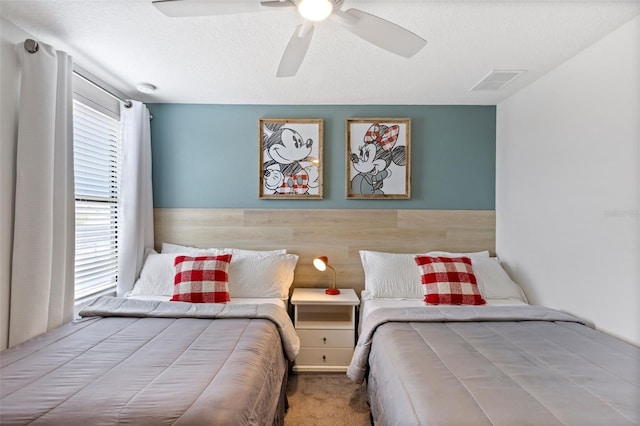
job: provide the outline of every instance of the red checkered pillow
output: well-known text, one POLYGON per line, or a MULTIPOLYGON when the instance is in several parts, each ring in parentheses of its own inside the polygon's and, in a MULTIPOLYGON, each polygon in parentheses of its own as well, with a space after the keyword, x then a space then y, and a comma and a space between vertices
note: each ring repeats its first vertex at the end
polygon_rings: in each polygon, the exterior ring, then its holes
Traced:
POLYGON ((177 256, 174 261, 175 269, 175 273, 173 297, 169 300, 197 303, 225 303, 230 301, 228 286, 228 269, 233 255, 229 254, 212 256, 198 256, 194 257, 186 256, 177 256))
POLYGON ((471 259, 467 257, 437 257, 419 255, 414 258, 421 271, 425 294, 424 301, 429 304, 472 305, 482 305, 486 303, 479 291, 476 278, 473 272, 471 259))

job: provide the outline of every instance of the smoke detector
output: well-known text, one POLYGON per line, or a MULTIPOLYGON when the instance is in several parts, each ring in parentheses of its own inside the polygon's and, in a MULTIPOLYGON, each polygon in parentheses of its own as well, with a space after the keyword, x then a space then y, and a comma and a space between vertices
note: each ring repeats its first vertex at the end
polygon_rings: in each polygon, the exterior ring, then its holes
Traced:
POLYGON ((152 94, 155 92, 157 88, 153 84, 147 83, 139 83, 136 87, 139 92, 147 94, 152 94))

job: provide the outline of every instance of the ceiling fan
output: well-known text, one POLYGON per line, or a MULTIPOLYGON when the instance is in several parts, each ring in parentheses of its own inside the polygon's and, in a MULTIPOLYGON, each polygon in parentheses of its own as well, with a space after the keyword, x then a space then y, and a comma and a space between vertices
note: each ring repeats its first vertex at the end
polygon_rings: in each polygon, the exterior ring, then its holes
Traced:
POLYGON ((379 17, 357 9, 340 10, 344 0, 299 0, 243 1, 189 0, 157 0, 152 2, 157 9, 169 17, 182 17, 220 15, 255 12, 272 8, 296 8, 305 21, 297 26, 284 51, 276 75, 278 77, 290 77, 296 74, 307 52, 313 33, 315 23, 330 18, 336 21, 349 31, 367 41, 389 52, 408 58, 414 55, 424 47, 427 41, 412 32, 398 25, 379 17))

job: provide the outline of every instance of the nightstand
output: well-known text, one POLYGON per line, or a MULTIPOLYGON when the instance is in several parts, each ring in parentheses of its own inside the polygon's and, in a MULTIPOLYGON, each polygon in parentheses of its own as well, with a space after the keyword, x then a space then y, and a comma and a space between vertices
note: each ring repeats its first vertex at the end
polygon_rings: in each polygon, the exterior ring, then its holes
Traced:
POLYGON ((294 366, 294 371, 308 371, 341 372, 346 371, 353 354, 355 339, 355 330, 356 308, 360 300, 353 289, 340 289, 341 293, 337 295, 325 295, 325 289, 305 288, 295 288, 290 302, 294 305, 294 325, 301 342, 301 349, 294 366))

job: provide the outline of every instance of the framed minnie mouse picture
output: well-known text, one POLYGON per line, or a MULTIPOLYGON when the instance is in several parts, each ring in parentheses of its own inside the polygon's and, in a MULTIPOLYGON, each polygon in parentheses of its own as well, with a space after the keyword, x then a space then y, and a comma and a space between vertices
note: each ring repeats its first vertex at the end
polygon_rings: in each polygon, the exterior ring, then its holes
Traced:
POLYGON ((323 139, 323 119, 259 119, 259 198, 264 199, 323 199, 322 143, 323 139))
POLYGON ((411 118, 347 118, 346 123, 346 199, 410 199, 410 158, 411 118))

